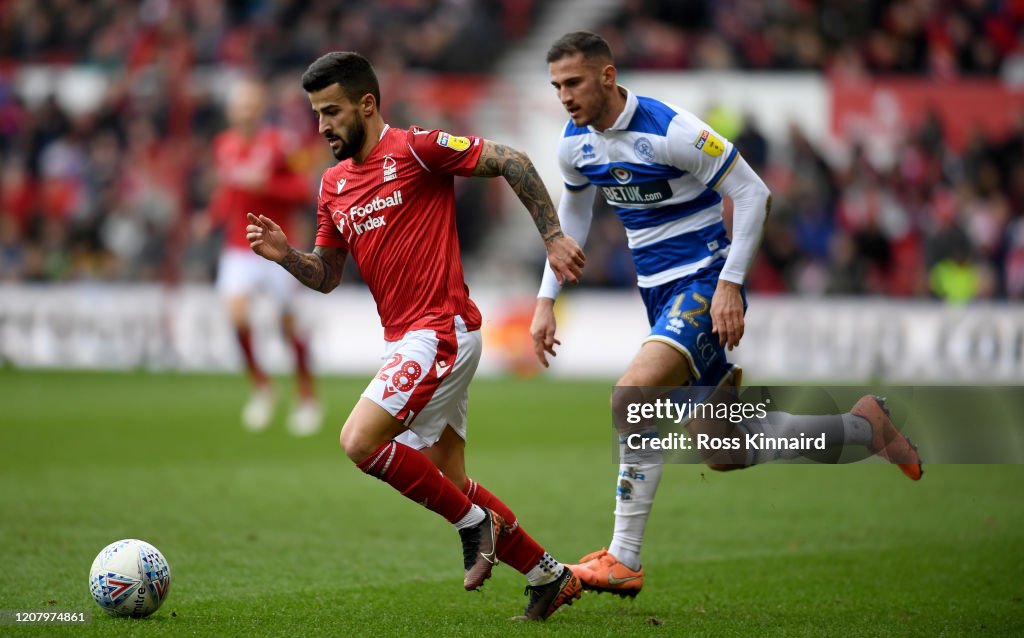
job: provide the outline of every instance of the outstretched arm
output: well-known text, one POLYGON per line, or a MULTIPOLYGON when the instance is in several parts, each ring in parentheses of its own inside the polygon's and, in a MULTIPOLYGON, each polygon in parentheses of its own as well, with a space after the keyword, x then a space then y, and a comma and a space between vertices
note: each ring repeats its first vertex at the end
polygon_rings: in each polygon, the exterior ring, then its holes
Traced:
POLYGON ((326 294, 336 287, 340 281, 347 253, 343 249, 316 245, 312 253, 305 253, 297 250, 290 245, 285 234, 278 224, 264 215, 256 216, 250 212, 248 215, 247 238, 253 251, 266 259, 277 262, 302 283, 308 287, 326 294))
POLYGON ((482 152, 472 176, 481 177, 504 177, 529 212, 545 243, 563 235, 553 203, 541 179, 529 157, 523 152, 489 140, 484 140, 482 152))
POLYGON ((549 262, 559 282, 578 282, 586 258, 574 239, 563 234, 554 206, 547 190, 529 157, 523 152, 489 140, 485 140, 477 165, 471 175, 481 177, 503 176, 529 212, 547 248, 549 262))

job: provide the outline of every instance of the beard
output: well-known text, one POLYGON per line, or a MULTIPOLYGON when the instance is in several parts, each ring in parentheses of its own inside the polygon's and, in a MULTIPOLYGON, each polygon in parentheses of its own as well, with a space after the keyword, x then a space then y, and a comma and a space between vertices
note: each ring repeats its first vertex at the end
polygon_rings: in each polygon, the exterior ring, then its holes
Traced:
POLYGON ((604 117, 608 110, 608 105, 609 101, 605 95, 601 94, 598 98, 594 106, 593 115, 580 124, 579 126, 590 126, 597 122, 601 121, 604 117))
POLYGON ((336 149, 332 148, 332 152, 336 159, 340 161, 353 157, 362 147, 365 141, 366 135, 365 127, 361 119, 356 119, 353 125, 343 132, 344 136, 336 136, 341 143, 336 149))

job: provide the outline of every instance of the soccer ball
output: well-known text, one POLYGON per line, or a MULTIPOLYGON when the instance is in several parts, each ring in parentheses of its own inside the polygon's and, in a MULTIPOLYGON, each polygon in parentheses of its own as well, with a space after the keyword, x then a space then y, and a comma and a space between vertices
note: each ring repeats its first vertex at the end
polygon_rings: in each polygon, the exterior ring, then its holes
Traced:
POLYGON ((89 584, 92 597, 103 610, 115 616, 145 617, 156 611, 166 598, 171 580, 169 565, 160 551, 150 544, 136 539, 123 539, 110 544, 97 554, 90 571, 89 584))

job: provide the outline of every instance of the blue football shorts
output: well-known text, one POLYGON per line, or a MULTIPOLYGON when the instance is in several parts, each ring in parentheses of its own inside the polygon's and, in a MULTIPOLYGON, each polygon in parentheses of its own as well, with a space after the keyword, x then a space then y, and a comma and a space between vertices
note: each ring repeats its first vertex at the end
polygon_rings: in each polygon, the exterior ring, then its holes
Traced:
MULTIPOLYGON (((687 358, 695 385, 716 385, 729 368, 725 349, 720 343, 718 334, 712 332, 712 321, 710 313, 711 300, 717 285, 718 271, 681 279, 656 287, 639 289, 647 309, 651 332, 644 342, 655 341, 665 343, 680 351, 687 358)), ((745 311, 747 306, 745 292, 741 289, 745 311)))

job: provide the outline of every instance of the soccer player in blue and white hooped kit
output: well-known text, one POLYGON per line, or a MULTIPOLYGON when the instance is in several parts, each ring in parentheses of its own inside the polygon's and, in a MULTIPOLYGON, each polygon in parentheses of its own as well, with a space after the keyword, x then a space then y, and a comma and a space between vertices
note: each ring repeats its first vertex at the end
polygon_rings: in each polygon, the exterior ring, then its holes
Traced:
MULTIPOLYGON (((692 113, 649 97, 637 96, 617 83, 613 57, 606 40, 589 32, 568 33, 553 44, 547 55, 551 82, 570 117, 557 149, 564 187, 558 211, 562 228, 582 245, 589 231, 594 197, 599 190, 624 224, 651 330, 617 387, 717 386, 738 388, 742 370, 727 361, 726 352, 739 344, 744 332, 745 297, 742 286, 757 250, 771 200, 769 189, 729 142, 692 113), (728 236, 722 218, 722 193, 733 199, 732 238, 728 236)), ((621 445, 613 538, 609 547, 583 557, 573 569, 586 588, 635 597, 644 583, 639 551, 663 467, 661 452, 637 451, 621 445)), ((831 427, 830 441, 860 444, 894 462, 912 479, 920 478, 920 460, 906 439, 896 431, 879 399, 867 395, 839 420, 823 424, 822 418, 771 412, 768 419, 744 423, 740 428, 767 437, 809 435, 831 427)), ((545 367, 558 342, 553 305, 560 287, 550 267, 545 269, 531 330, 535 352, 545 367)), ((765 458, 747 457, 728 464, 711 464, 712 470, 736 469, 787 456, 776 455, 765 458)))

